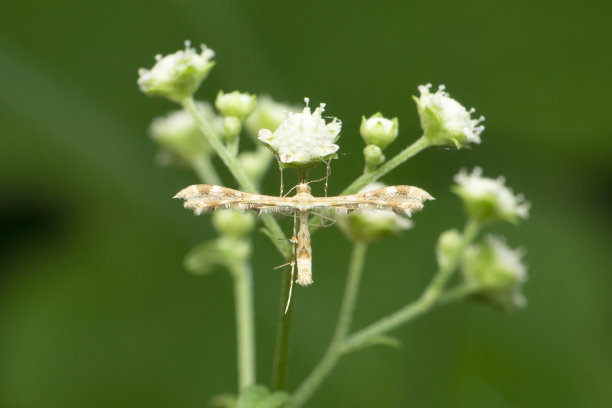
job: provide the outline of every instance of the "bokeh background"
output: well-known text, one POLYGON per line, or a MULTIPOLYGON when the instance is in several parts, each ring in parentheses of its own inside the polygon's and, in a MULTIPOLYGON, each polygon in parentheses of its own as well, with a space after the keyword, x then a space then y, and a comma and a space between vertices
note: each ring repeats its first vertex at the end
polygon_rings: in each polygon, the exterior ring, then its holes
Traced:
MULTIPOLYGON (((388 158, 419 136, 419 123, 412 97, 420 83, 445 83, 452 96, 486 116, 482 145, 469 150, 429 149, 383 179, 386 183, 419 185, 438 197, 416 219, 416 229, 371 247, 354 326, 358 329, 418 296, 435 268, 434 245, 440 231, 464 224, 463 208, 449 190, 453 175, 462 167, 482 166, 487 176, 505 175, 509 185, 532 201, 531 219, 519 226, 498 226, 493 230, 508 237, 509 245, 526 247, 530 278, 525 288, 529 308, 507 316, 479 303, 445 307, 393 333, 402 341, 401 349, 372 348, 345 358, 308 406, 315 407, 599 407, 612 405, 612 354, 611 173, 612 8, 607 1, 362 1, 173 1, 91 2, 60 0, 52 2, 2 2, 0 10, 0 406, 9 408, 94 407, 204 407, 211 396, 236 389, 232 287, 224 270, 206 277, 191 276, 181 267, 184 254, 197 243, 213 237, 209 216, 196 218, 169 197, 197 179, 188 170, 161 168, 155 164, 156 148, 145 132, 152 118, 175 108, 170 102, 143 97, 136 86, 137 68, 152 66, 154 54, 177 51, 186 39, 207 44, 217 52, 217 64, 197 96, 211 101, 218 89, 268 93, 277 100, 299 104, 306 95, 343 121, 340 159, 334 162, 329 193, 338 193, 362 170, 362 142, 357 134, 361 116, 379 112, 400 118, 400 137, 388 150, 388 158)), ((336 227, 317 232, 314 241, 315 286, 297 290, 290 357, 289 388, 293 390, 318 360, 330 338, 339 305, 350 247, 336 227)), ((280 259, 268 239, 256 233, 254 255, 259 383, 269 383, 280 288, 280 259)), ((275 194, 279 175, 273 169, 265 180, 264 192, 275 194)), ((235 186, 225 172, 227 186, 235 186)))

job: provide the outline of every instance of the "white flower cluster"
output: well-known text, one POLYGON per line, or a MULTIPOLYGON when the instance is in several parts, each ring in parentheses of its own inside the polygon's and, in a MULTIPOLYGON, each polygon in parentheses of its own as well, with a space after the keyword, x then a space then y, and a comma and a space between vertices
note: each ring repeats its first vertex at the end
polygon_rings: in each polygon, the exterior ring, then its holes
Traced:
POLYGON ((522 260, 525 252, 521 249, 513 249, 508 246, 503 239, 489 234, 482 243, 469 247, 465 252, 462 264, 463 277, 469 282, 475 282, 482 288, 480 294, 493 305, 509 310, 516 308, 523 308, 526 304, 526 300, 521 291, 522 286, 527 280, 527 269, 522 260))
POLYGON ((454 145, 459 148, 468 143, 480 143, 480 135, 484 129, 484 126, 479 124, 484 120, 483 116, 477 119, 472 119, 470 115, 474 112, 474 108, 468 110, 445 92, 445 85, 440 85, 435 93, 430 93, 431 84, 426 84, 418 87, 420 94, 420 98, 414 97, 417 104, 422 127, 425 135, 433 145, 454 145))
MULTIPOLYGON (((164 116, 154 119, 149 128, 149 135, 167 152, 169 152, 183 160, 190 161, 204 154, 211 153, 211 149, 204 136, 199 129, 192 115, 188 112, 184 110, 179 110, 171 112, 164 116)), ((202 102, 196 102, 196 106, 198 110, 209 122, 218 132, 221 128, 220 118, 216 116, 210 104, 202 102)), ((161 156, 171 162, 173 158, 161 156)))
POLYGON ((151 70, 142 68, 138 72, 139 75, 138 84, 142 92, 152 96, 164 97, 176 102, 180 102, 187 97, 191 96, 195 92, 214 65, 211 60, 215 55, 214 51, 201 44, 200 54, 191 46, 190 41, 185 41, 185 50, 181 50, 166 56, 157 55, 155 58, 157 62, 151 70))
POLYGON ((492 221, 500 219, 512 222, 516 222, 520 219, 527 219, 530 205, 527 201, 526 203, 523 195, 515 195, 509 188, 505 186, 505 180, 502 176, 495 179, 482 177, 482 168, 476 167, 471 174, 467 173, 464 168, 453 178, 457 184, 453 189, 463 200, 466 206, 469 215, 482 221, 492 221))
POLYGON ((267 144, 270 148, 279 158, 282 163, 298 165, 305 165, 316 162, 336 152, 340 147, 333 143, 338 139, 341 128, 341 122, 335 117, 329 124, 321 116, 326 105, 322 103, 312 113, 308 105, 309 99, 305 98, 306 106, 301 113, 287 112, 284 120, 273 133, 270 129, 260 129, 258 139, 267 144))

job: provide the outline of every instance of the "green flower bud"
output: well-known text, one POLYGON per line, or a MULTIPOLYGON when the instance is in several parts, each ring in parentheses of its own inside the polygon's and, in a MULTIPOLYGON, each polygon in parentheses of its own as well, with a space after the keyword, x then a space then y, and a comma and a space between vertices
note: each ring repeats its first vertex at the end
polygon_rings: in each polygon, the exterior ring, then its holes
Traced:
POLYGON ((436 256, 438 264, 440 268, 445 268, 449 262, 456 252, 461 243, 462 239, 461 235, 458 231, 453 229, 454 230, 448 230, 442 233, 439 238, 437 243, 436 250, 436 256))
MULTIPOLYGON (((348 239, 355 242, 372 243, 392 234, 397 235, 402 231, 412 227, 411 221, 390 211, 372 210, 368 210, 350 213, 349 215, 337 215, 338 224, 348 239)), ((381 183, 372 183, 359 192, 365 192, 375 190, 385 186, 381 183)))
POLYGON ((241 262, 245 261, 250 257, 252 248, 250 240, 238 239, 234 237, 226 236, 222 236, 216 240, 218 250, 225 260, 225 265, 239 264, 241 262))
POLYGON ((233 140, 240 134, 242 127, 242 123, 240 119, 234 116, 227 116, 223 118, 223 123, 224 135, 227 140, 233 140))
POLYGON ((243 237, 249 234, 253 229, 257 220, 254 215, 250 213, 244 213, 240 211, 231 209, 214 211, 212 218, 213 225, 220 235, 237 238, 243 237))
POLYGON ((460 103, 450 97, 448 93, 444 92, 444 85, 440 85, 437 91, 433 94, 429 91, 431 84, 418 86, 420 97, 413 97, 417 104, 418 111, 422 128, 425 136, 432 145, 453 145, 460 148, 469 143, 480 143, 480 135, 485 127, 479 124, 484 120, 483 116, 477 119, 472 119, 471 116, 475 109, 466 110, 460 103))
POLYGON ((251 180, 257 181, 261 179, 261 178, 268 168, 270 164, 272 155, 266 148, 260 148, 254 152, 244 152, 240 154, 238 158, 241 165, 251 180))
POLYGON ((149 70, 142 68, 138 71, 139 75, 138 84, 142 92, 150 96, 161 97, 180 103, 185 99, 193 95, 212 68, 216 64, 210 60, 214 57, 214 52, 203 45, 201 46, 202 50, 199 55, 194 48, 190 48, 190 41, 185 41, 185 49, 163 57, 160 55, 156 56, 156 64, 149 70))
POLYGON ((273 132, 276 130, 285 118, 287 112, 294 112, 299 110, 292 106, 276 102, 270 97, 266 95, 263 95, 258 97, 254 111, 245 121, 245 126, 246 130, 251 137, 256 140, 260 129, 268 129, 273 132))
POLYGON ((524 255, 523 250, 514 250, 508 247, 502 239, 494 236, 487 236, 482 243, 473 245, 466 249, 463 257, 462 268, 463 279, 468 283, 472 283, 481 288, 478 297, 497 307, 507 310, 524 307, 526 305, 526 301, 521 291, 522 286, 527 280, 526 266, 522 263, 521 259, 524 255))
POLYGON ((224 117, 235 117, 242 121, 253 112, 256 102, 256 96, 236 91, 226 94, 221 91, 220 90, 215 101, 215 106, 224 117))
POLYGON ((360 133, 367 145, 377 145, 380 149, 384 149, 395 140, 398 134, 398 118, 388 119, 383 117, 381 113, 379 112, 367 119, 363 115, 360 129, 360 133))
POLYGON ((371 170, 385 161, 385 157, 382 152, 381 148, 372 144, 365 147, 363 151, 364 156, 367 168, 371 170))
POLYGON ((499 220, 504 220, 515 223, 522 219, 527 218, 530 204, 524 200, 523 195, 514 195, 512 191, 504 185, 505 181, 503 177, 493 179, 482 177, 482 168, 476 167, 470 175, 465 170, 461 170, 454 178, 457 184, 452 189, 463 201, 468 215, 482 222, 491 222, 499 220))

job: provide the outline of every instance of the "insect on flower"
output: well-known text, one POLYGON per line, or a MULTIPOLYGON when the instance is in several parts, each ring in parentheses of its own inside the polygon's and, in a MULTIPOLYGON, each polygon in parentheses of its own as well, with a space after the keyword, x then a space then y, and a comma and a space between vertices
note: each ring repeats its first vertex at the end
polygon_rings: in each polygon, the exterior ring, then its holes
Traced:
MULTIPOLYGON (((417 187, 403 185, 391 186, 356 194, 340 196, 324 197, 312 197, 310 186, 306 183, 301 183, 296 186, 296 194, 290 197, 261 195, 248 193, 220 186, 203 184, 188 186, 173 197, 185 200, 184 207, 193 210, 197 216, 203 213, 227 208, 238 209, 243 211, 293 213, 294 217, 294 236, 290 241, 295 244, 293 256, 297 259, 297 283, 303 286, 312 284, 312 254, 310 233, 308 227, 308 220, 309 212, 318 215, 315 211, 328 210, 346 213, 369 210, 391 211, 410 218, 412 212, 422 210, 424 201, 434 199, 431 195, 424 190, 417 187), (296 237, 295 232, 295 223, 296 215, 299 222, 299 230, 296 237)), ((294 258, 289 264, 293 266, 294 258)))

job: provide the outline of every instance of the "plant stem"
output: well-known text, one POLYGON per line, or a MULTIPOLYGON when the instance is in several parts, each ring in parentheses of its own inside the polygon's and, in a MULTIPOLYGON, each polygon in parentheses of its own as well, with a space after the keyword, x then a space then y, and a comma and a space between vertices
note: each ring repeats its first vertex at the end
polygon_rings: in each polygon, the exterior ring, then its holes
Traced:
MULTIPOLYGON (((256 188, 240 164, 236 156, 229 153, 214 130, 206 120, 200 113, 196 107, 192 97, 188 97, 182 103, 183 107, 192 114, 199 128, 215 151, 221 159, 238 183, 241 189, 250 193, 257 193, 256 188)), ((279 225, 271 214, 262 214, 262 219, 271 236, 273 243, 286 260, 289 258, 291 251, 290 244, 285 238, 279 225)))
POLYGON ((360 242, 354 243, 349 263, 349 267, 346 285, 338 320, 334 335, 332 339, 332 344, 340 344, 344 340, 350 329, 354 312, 366 255, 367 248, 367 244, 360 242))
POLYGON ((195 172, 202 181, 207 184, 218 185, 222 184, 220 179, 216 171, 211 162, 210 157, 202 155, 195 159, 191 163, 192 167, 195 172))
POLYGON ((386 162, 376 169, 364 173, 346 188, 343 190, 342 195, 352 194, 356 193, 364 187, 380 178, 429 146, 430 146, 429 141, 423 136, 422 136, 412 144, 403 150, 390 160, 386 162))
MULTIPOLYGON (((244 384, 254 383, 255 377, 254 338, 252 307, 252 290, 251 273, 249 269, 248 283, 240 282, 235 282, 236 292, 236 302, 238 334, 239 382, 241 390, 244 384), (247 304, 249 308, 250 318, 246 318, 247 304), (248 292, 243 298, 243 291, 248 292), (246 321, 250 319, 250 324, 246 321)), ((255 186, 242 167, 236 155, 232 155, 225 147, 218 136, 208 122, 200 113, 196 107, 193 98, 189 97, 184 100, 182 104, 185 109, 191 113, 200 130, 236 180, 242 190, 252 193, 257 193, 255 186)), ((279 320, 279 331, 275 359, 278 363, 279 370, 277 376, 277 383, 284 385, 287 359, 289 332, 292 308, 286 314, 282 314, 279 320)), ((291 252, 291 247, 277 222, 271 214, 262 214, 262 218, 272 242, 285 259, 289 259, 291 252)), ((287 303, 283 295, 281 302, 281 309, 287 303)), ((285 279, 290 282, 289 278, 285 279)))
MULTIPOLYGON (((288 310, 287 307, 287 302, 289 302, 289 292, 291 284, 291 275, 289 268, 283 275, 281 290, 281 300, 279 308, 279 314, 277 328, 277 335, 274 353, 273 364, 272 379, 271 384, 272 390, 284 390, 286 385, 286 379, 291 322, 293 311, 293 302, 289 304, 288 310)), ((291 297, 296 297, 294 292, 291 297)))
POLYGON ((239 391, 247 387, 256 383, 255 362, 255 341, 254 324, 252 270, 247 262, 241 262, 240 264, 232 268, 236 309, 235 308, 237 333, 238 379, 239 391))
POLYGON ((236 156, 238 155, 239 147, 239 136, 235 136, 234 138, 227 143, 227 148, 230 154, 234 155, 232 156, 236 156))
POLYGON ((303 382, 293 395, 288 407, 295 408, 303 406, 308 400, 320 385, 323 380, 330 374, 337 362, 342 355, 343 344, 350 328, 355 308, 358 291, 364 264, 367 245, 364 243, 355 243, 351 255, 345 291, 334 335, 324 356, 310 374, 303 382))
POLYGON ((444 267, 438 270, 420 298, 365 328, 347 337, 354 308, 359 279, 363 265, 364 248, 355 247, 352 255, 344 298, 338 323, 335 334, 324 356, 315 368, 293 395, 288 407, 293 408, 298 408, 304 405, 320 385, 326 376, 330 374, 342 355, 354 351, 367 345, 377 338, 391 330, 409 322, 429 311, 434 307, 458 300, 470 295, 479 289, 472 284, 464 284, 443 293, 446 283, 456 269, 465 249, 476 237, 480 228, 480 224, 471 218, 467 223, 460 243, 444 267))
POLYGON ((415 301, 409 304, 392 314, 363 329, 362 329, 348 337, 345 342, 342 350, 345 354, 361 348, 366 345, 373 339, 401 325, 404 325, 434 308, 440 306, 462 299, 476 292, 479 289, 473 285, 466 284, 462 284, 439 295, 435 302, 428 301, 422 297, 415 301))
MULTIPOLYGON (((419 299, 350 336, 345 345, 345 351, 353 350, 366 344, 374 338, 410 321, 416 317, 428 311, 439 302, 443 290, 448 280, 457 267, 465 248, 473 241, 478 233, 480 226, 477 221, 470 219, 466 225, 461 241, 445 265, 437 271, 432 280, 419 299)), ((461 290, 454 295, 466 295, 461 290)), ((465 289, 468 292, 474 289, 472 286, 465 289)))

